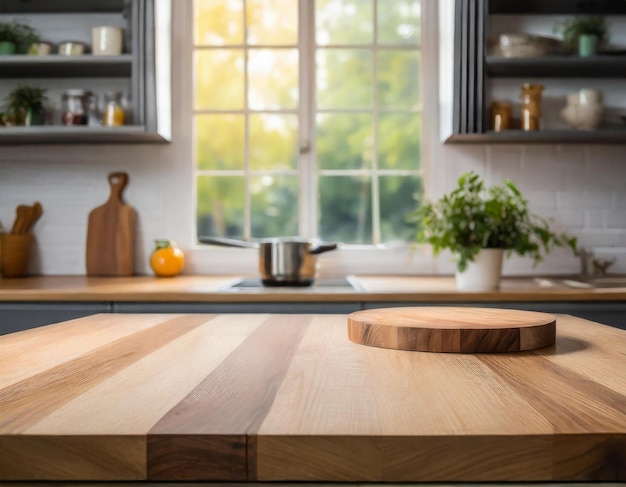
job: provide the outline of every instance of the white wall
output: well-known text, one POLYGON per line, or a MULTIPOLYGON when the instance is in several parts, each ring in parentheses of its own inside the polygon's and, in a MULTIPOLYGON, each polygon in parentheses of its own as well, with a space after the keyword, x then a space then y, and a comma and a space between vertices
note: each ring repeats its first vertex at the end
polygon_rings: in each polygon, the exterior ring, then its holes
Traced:
MULTIPOLYGON (((136 209, 138 216, 137 274, 149 274, 147 262, 155 238, 174 238, 186 252, 188 258, 187 273, 219 273, 225 270, 223 254, 193 249, 193 182, 191 160, 191 126, 189 112, 190 81, 183 73, 191 73, 189 29, 183 28, 189 19, 188 2, 174 2, 173 67, 173 143, 165 145, 71 146, 0 146, 0 220, 5 228, 10 227, 17 204, 41 201, 45 213, 35 228, 36 245, 32 271, 49 275, 84 274, 86 228, 88 212, 105 201, 108 196, 107 173, 121 170, 129 172, 130 181, 125 200, 136 209)), ((428 139, 427 190, 434 198, 453 187, 458 176, 467 170, 474 170, 485 176, 490 184, 509 178, 514 180, 529 199, 533 208, 541 215, 554 218, 554 228, 569 231, 579 236, 583 245, 593 248, 600 255, 615 256, 619 259, 613 270, 626 271, 626 146, 441 146, 438 141, 436 116, 426 130, 428 139)), ((555 251, 535 270, 526 259, 508 259, 504 265, 505 274, 578 272, 578 261, 565 251, 555 251)), ((402 272, 451 273, 453 268, 447 255, 433 261, 424 255, 429 265, 403 265, 402 272)), ((255 270, 256 257, 253 253, 237 250, 238 264, 255 270)), ((367 262, 362 272, 384 271, 390 267, 367 262)), ((341 254, 331 255, 328 262, 340 260, 341 254)))

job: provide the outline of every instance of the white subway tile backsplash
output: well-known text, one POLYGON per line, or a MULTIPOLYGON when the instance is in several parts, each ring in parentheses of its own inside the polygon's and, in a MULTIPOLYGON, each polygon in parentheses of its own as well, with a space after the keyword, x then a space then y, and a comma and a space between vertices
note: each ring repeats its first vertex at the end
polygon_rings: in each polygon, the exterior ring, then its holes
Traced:
POLYGON ((556 204, 557 199, 555 192, 543 191, 533 191, 528 197, 529 206, 532 210, 536 211, 547 210, 553 210, 557 207, 556 204))
POLYGON ((576 192, 566 191, 557 193, 557 207, 564 209, 576 209, 599 210, 607 210, 612 209, 614 205, 612 193, 608 192, 588 191, 585 190, 576 192))
POLYGON ((617 239, 617 235, 609 233, 604 233, 600 231, 584 230, 574 233, 578 241, 578 245, 585 248, 608 247, 615 245, 617 239))
POLYGON ((614 203, 613 208, 618 210, 623 209, 621 210, 626 210, 626 189, 621 192, 617 192, 613 193, 613 199, 614 203))
POLYGON ((584 209, 584 201, 582 192, 562 192, 556 192, 557 208, 562 209, 572 210, 579 209, 584 209))
POLYGON ((594 229, 601 229, 606 228, 605 219, 605 212, 601 210, 584 210, 585 228, 594 229))
POLYGON ((521 182, 523 178, 522 169, 522 156, 524 148, 520 146, 492 146, 487 148, 487 175, 486 180, 488 184, 498 184, 504 179, 510 179, 522 187, 521 182))
POLYGON ((626 210, 610 210, 605 212, 606 223, 606 227, 612 229, 622 229, 626 228, 626 210))
POLYGON ((585 227, 585 215, 583 211, 577 210, 566 210, 558 209, 560 210, 545 211, 541 213, 541 216, 549 220, 554 231, 563 231, 567 230, 571 231, 585 227))

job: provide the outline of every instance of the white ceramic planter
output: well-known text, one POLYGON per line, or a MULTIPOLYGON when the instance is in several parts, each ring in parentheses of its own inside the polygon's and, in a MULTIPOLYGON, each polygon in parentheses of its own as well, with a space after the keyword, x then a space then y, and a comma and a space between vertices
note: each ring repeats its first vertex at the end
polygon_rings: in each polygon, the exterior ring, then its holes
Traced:
POLYGON ((463 291, 487 291, 499 289, 503 258, 503 249, 482 249, 475 257, 474 261, 468 262, 468 266, 464 272, 456 272, 456 281, 457 289, 463 291))

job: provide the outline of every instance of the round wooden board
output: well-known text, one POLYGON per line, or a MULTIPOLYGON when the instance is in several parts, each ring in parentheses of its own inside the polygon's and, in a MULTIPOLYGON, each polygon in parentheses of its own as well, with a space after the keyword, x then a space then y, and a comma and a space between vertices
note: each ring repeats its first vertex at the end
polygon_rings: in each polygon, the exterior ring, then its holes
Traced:
POLYGON ((348 336, 351 341, 364 345, 402 350, 437 352, 468 353, 483 353, 512 352, 536 349, 553 345, 556 337, 556 318, 550 314, 536 312, 506 309, 458 307, 398 307, 366 310, 352 313, 348 316, 348 336))

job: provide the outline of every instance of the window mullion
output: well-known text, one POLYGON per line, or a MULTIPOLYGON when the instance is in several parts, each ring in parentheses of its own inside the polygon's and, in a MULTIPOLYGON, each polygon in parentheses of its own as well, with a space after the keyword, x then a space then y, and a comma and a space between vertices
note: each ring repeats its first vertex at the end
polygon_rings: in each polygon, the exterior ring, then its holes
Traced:
POLYGON ((372 53, 372 67, 373 111, 372 117, 373 123, 372 169, 372 173, 371 177, 372 183, 372 233, 372 243, 377 244, 381 242, 380 220, 380 193, 378 171, 378 125, 379 118, 378 79, 378 0, 374 0, 373 11, 373 33, 374 45, 372 53))
POLYGON ((298 162, 300 195, 299 204, 299 229, 300 235, 306 238, 316 237, 318 233, 317 224, 317 179, 315 163, 315 118, 314 114, 315 96, 315 1, 307 0, 299 0, 298 40, 300 53, 299 62, 299 158, 298 162))
POLYGON ((249 54, 247 33, 248 29, 247 20, 247 0, 243 0, 243 21, 244 43, 243 51, 244 55, 244 149, 244 214, 243 237, 245 239, 251 238, 251 188, 250 165, 249 156, 250 156, 249 104, 248 96, 249 88, 248 56, 249 54))

